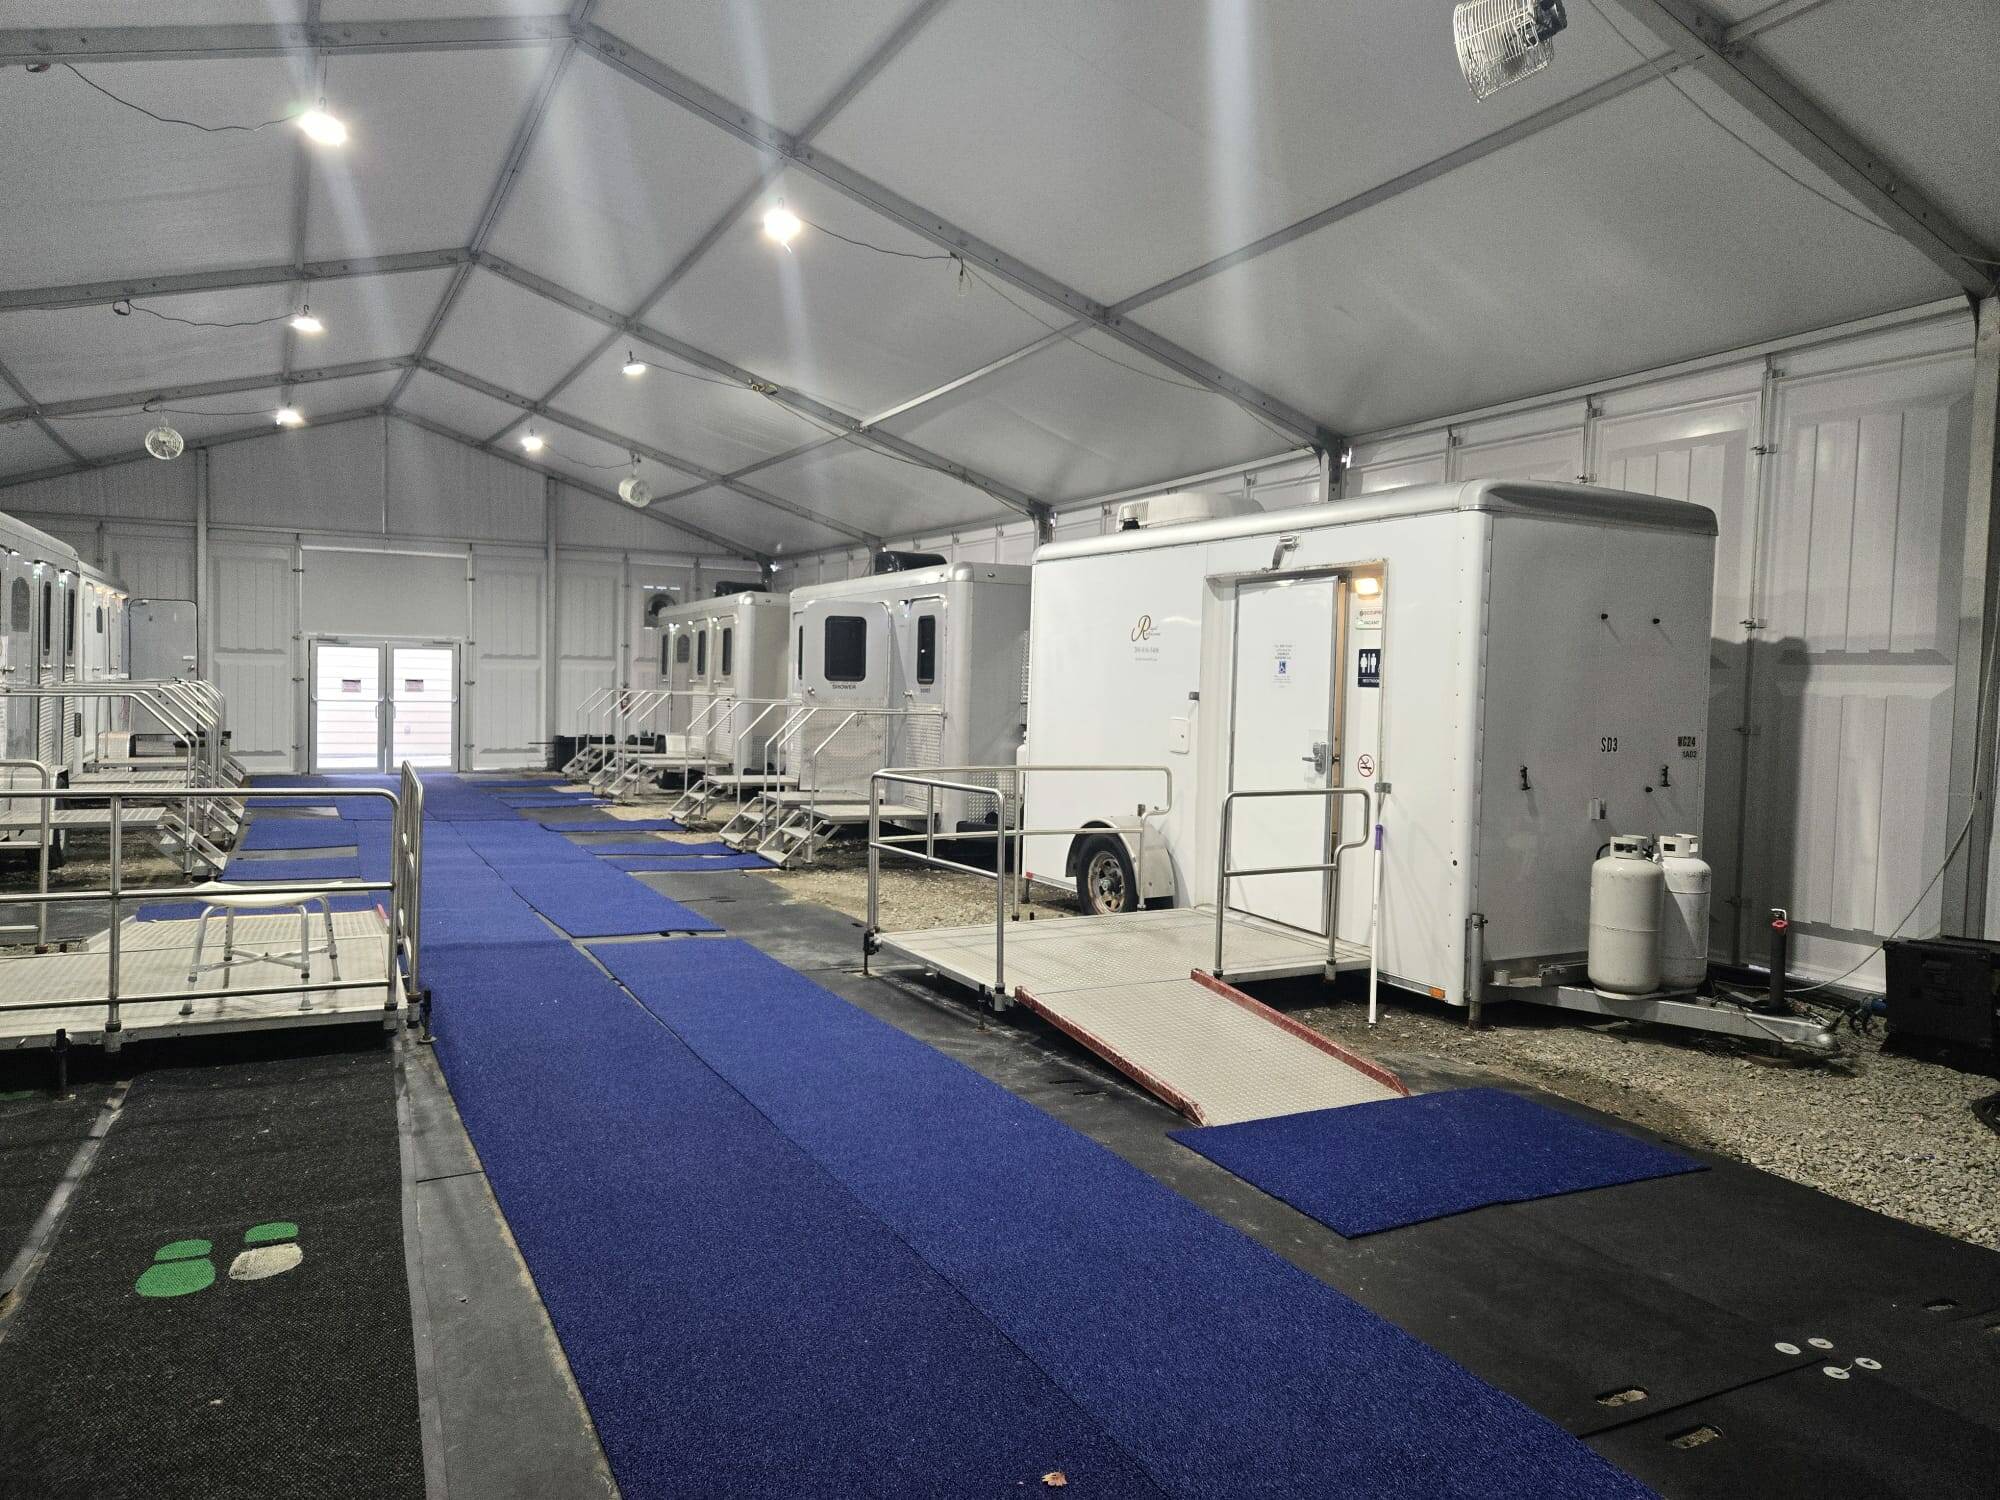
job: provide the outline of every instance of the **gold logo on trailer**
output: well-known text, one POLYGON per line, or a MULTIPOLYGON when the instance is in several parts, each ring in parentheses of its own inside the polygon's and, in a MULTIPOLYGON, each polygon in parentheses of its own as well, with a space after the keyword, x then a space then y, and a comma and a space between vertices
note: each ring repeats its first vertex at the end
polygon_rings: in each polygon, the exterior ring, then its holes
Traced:
POLYGON ((1132 642, 1137 643, 1152 640, 1157 633, 1150 614, 1141 614, 1129 635, 1132 642))

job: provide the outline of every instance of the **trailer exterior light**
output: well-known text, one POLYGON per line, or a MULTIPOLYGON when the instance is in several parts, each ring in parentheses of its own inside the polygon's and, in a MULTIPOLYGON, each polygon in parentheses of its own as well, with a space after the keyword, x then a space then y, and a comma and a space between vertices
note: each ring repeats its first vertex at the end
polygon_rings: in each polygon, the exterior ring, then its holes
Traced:
POLYGON ((1355 591, 1358 596, 1365 597, 1374 597, 1380 595, 1382 587, 1381 582, 1377 577, 1363 576, 1355 580, 1355 591))
POLYGON ((801 219, 780 202, 765 213, 762 220, 763 231, 766 237, 787 248, 803 227, 801 219))

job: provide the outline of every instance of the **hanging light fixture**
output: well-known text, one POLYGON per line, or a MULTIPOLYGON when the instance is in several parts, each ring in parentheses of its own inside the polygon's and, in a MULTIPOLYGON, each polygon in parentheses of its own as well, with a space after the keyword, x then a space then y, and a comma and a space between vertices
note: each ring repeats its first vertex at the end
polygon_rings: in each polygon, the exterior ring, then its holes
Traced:
POLYGON ((762 225, 764 236, 787 248, 803 227, 802 220, 785 206, 781 200, 763 214, 762 225))
POLYGON ((521 439, 521 447, 530 454, 536 454, 542 451, 546 445, 544 439, 531 427, 521 439))
POLYGON ((274 413, 274 420, 277 426, 289 428, 305 425, 303 415, 296 407, 285 404, 274 413))
POLYGON ((622 367, 622 374, 629 378, 637 378, 643 376, 648 367, 647 362, 638 358, 634 352, 628 350, 628 359, 622 367))
POLYGON ((325 331, 324 322, 310 311, 309 306, 302 305, 301 309, 290 321, 289 326, 296 332, 307 335, 318 335, 325 331))
POLYGON ((298 116, 296 122, 304 134, 317 144, 334 147, 345 144, 348 138, 348 132, 344 122, 327 112, 323 98, 317 107, 306 110, 298 116))
POLYGON ((1476 99, 1483 100, 1504 88, 1548 66, 1553 59, 1553 37, 1566 28, 1567 20, 1563 0, 1465 0, 1454 7, 1454 37, 1460 68, 1476 99))

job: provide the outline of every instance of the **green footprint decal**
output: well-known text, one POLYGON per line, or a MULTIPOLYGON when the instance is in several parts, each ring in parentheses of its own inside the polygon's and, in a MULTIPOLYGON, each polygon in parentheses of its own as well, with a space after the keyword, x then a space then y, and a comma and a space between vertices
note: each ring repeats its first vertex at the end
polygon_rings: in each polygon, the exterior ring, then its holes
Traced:
POLYGON ((135 1291, 142 1296, 152 1298, 169 1298, 187 1295, 207 1288, 215 1281, 215 1267, 209 1256, 213 1244, 205 1239, 185 1239, 168 1243, 155 1253, 154 1262, 135 1283, 135 1291))
MULTIPOLYGON (((147 1298, 172 1298, 199 1292, 211 1286, 217 1278, 210 1240, 193 1238, 174 1241, 155 1251, 154 1261, 134 1284, 136 1293, 147 1298)), ((293 1221, 271 1221, 253 1226, 244 1234, 244 1247, 231 1262, 228 1274, 233 1281, 257 1281, 295 1269, 304 1260, 303 1248, 296 1243, 300 1227, 293 1221)))

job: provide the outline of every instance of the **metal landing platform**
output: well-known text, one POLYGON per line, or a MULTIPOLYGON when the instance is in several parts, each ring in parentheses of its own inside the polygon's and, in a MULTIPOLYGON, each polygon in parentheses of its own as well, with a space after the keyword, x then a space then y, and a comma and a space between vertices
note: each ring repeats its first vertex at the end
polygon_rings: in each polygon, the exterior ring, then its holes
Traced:
MULTIPOLYGON (((181 1014, 197 924, 194 920, 127 921, 120 927, 120 1041, 201 1033, 373 1021, 381 1025, 391 1016, 386 922, 377 911, 336 912, 332 918, 342 982, 359 981, 362 987, 308 993, 277 988, 300 982, 296 968, 252 961, 204 978, 203 988, 274 989, 274 993, 194 999, 190 1014, 181 1014)), ((0 959, 0 994, 9 1003, 53 1004, 56 1008, 0 1012, 0 1050, 49 1046, 60 1027, 74 1043, 100 1044, 105 1039, 108 944, 101 935, 85 947, 65 953, 12 955, 0 959)), ((295 914, 238 918, 238 951, 296 952, 300 924, 295 914)), ((314 983, 333 979, 323 960, 323 924, 314 913, 314 983)), ((207 958, 221 956, 222 922, 211 918, 207 958)), ((398 1011, 404 1002, 399 980, 393 997, 398 1011)))
MULTIPOLYGON (((1207 908, 1181 908, 1103 917, 1008 923, 1003 953, 1007 997, 1030 1008, 1198 1124, 1222 1124, 1395 1097, 1408 1092, 1393 1076, 1206 973, 1214 955, 1215 912, 1207 908)), ((1240 980, 1324 974, 1325 940, 1234 913, 1227 920, 1224 950, 1227 978, 1240 980)), ((985 925, 877 936, 879 947, 990 995, 994 990, 994 929, 985 925)), ((1337 949, 1339 970, 1367 967, 1367 950, 1344 942, 1337 949)))

